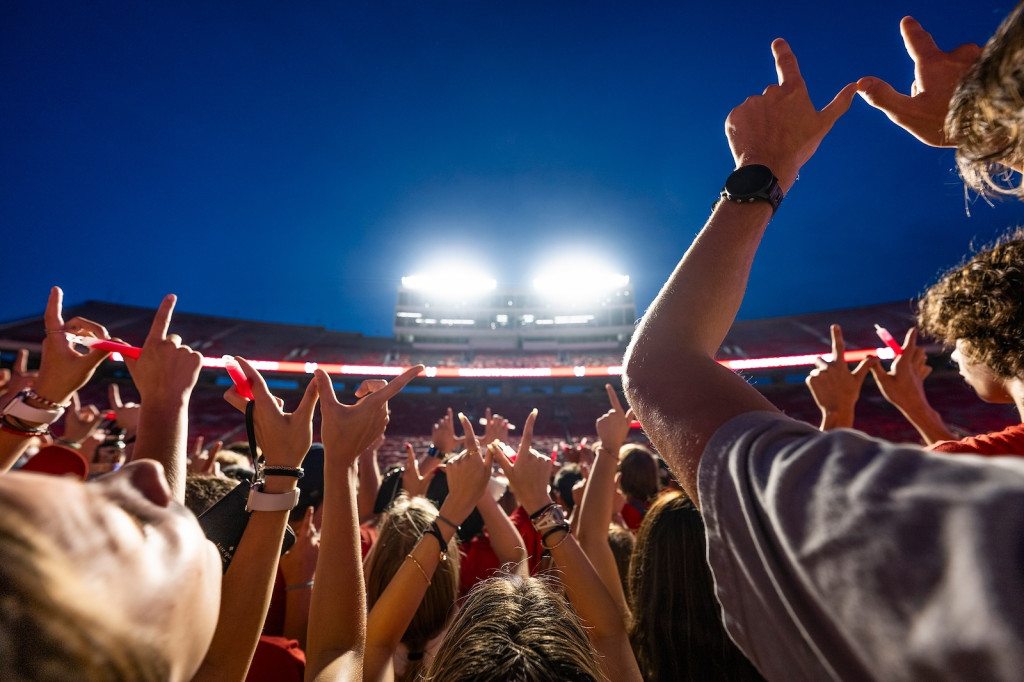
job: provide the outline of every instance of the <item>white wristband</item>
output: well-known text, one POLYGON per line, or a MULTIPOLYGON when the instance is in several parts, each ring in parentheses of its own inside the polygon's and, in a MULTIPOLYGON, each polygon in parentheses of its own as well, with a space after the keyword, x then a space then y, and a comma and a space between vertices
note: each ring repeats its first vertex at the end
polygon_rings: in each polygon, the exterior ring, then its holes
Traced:
POLYGON ((24 398, 20 395, 7 404, 3 411, 3 415, 14 417, 29 423, 42 424, 50 425, 58 420, 64 412, 64 408, 51 410, 32 407, 24 402, 24 398))
POLYGON ((281 493, 266 493, 258 491, 256 488, 252 488, 249 494, 246 507, 246 511, 290 511, 296 507, 300 496, 300 490, 296 488, 289 492, 281 493))

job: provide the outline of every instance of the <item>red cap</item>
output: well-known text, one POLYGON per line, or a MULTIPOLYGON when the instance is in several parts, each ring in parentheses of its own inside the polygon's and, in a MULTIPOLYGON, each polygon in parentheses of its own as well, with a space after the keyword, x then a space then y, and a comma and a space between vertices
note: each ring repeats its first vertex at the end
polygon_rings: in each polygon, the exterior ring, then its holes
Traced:
POLYGON ((29 459, 20 471, 34 472, 55 475, 61 475, 72 474, 85 481, 88 471, 88 464, 83 456, 75 450, 55 445, 42 447, 38 453, 29 459))

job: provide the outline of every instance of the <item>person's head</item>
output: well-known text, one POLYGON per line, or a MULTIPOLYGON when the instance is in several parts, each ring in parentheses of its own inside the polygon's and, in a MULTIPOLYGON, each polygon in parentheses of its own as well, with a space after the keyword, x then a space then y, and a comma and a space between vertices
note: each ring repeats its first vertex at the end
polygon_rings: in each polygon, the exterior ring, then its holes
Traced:
POLYGON ((712 575, 706 560, 705 532, 701 515, 684 493, 666 493, 651 506, 637 534, 629 575, 628 601, 633 617, 628 631, 639 666, 646 679, 668 680, 739 679, 761 679, 756 670, 733 643, 723 628, 712 575))
POLYGON ((619 471, 621 475, 619 486, 627 498, 648 501, 652 499, 658 492, 659 469, 656 456, 646 447, 635 444, 625 444, 619 451, 619 471))
POLYGON ((554 492, 556 497, 555 501, 560 504, 569 512, 573 511, 575 504, 573 489, 577 482, 581 481, 583 477, 582 471, 579 464, 566 464, 560 468, 554 477, 551 486, 552 492, 554 492))
POLYGON ((1020 2, 1000 26, 986 45, 980 58, 965 75, 953 97, 946 123, 946 136, 957 144, 957 163, 965 182, 980 193, 1015 194, 1024 200, 1024 184, 1009 189, 997 178, 1008 167, 1024 171, 1024 2, 1020 2))
POLYGON ((190 473, 186 476, 185 485, 185 506, 198 517, 219 501, 239 484, 238 480, 226 477, 190 473))
POLYGON ((980 252, 963 264, 945 273, 936 284, 929 288, 919 302, 918 325, 921 331, 955 349, 953 359, 959 363, 961 372, 982 399, 992 402, 1007 402, 1011 401, 1003 387, 1008 380, 1024 378, 1024 283, 1024 229, 1017 229, 991 247, 980 252))
MULTIPOLYGON (((403 492, 388 509, 379 527, 379 534, 366 558, 366 582, 368 607, 372 608, 402 564, 438 514, 437 508, 424 497, 408 498, 403 492)), ((454 536, 449 544, 447 559, 439 563, 423 598, 401 641, 408 647, 410 656, 409 663, 401 679, 414 679, 420 668, 418 662, 429 641, 442 632, 451 614, 459 589, 459 555, 458 548, 454 536)))
POLYGON ((173 680, 190 679, 205 656, 216 625, 220 600, 221 562, 216 548, 206 539, 193 514, 172 499, 161 466, 152 460, 140 460, 87 484, 64 477, 12 472, 0 478, 0 607, 0 679, 173 680))
POLYGON ((494 578, 478 583, 469 594, 424 676, 429 681, 529 680, 533 682, 592 681, 604 679, 597 663, 597 658, 585 629, 562 595, 549 587, 543 579, 534 577, 507 576, 494 578))
POLYGON ((608 541, 613 554, 624 594, 628 594, 628 580, 630 563, 635 542, 635 536, 633 532, 616 524, 611 524, 608 531, 608 541))

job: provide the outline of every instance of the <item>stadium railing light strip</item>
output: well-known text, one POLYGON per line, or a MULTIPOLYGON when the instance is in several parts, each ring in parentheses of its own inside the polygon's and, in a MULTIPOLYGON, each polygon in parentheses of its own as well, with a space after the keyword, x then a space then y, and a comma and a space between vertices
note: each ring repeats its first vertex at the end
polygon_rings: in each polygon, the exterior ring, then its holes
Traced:
MULTIPOLYGON (((574 366, 515 368, 426 367, 424 374, 427 378, 568 378, 620 376, 624 369, 620 366, 574 366)), ((324 369, 328 374, 345 376, 376 377, 398 376, 408 367, 284 361, 248 360, 253 367, 262 372, 301 374, 311 374, 318 368, 324 369)), ((830 362, 832 353, 745 359, 717 360, 720 364, 735 371, 796 367, 813 365, 818 357, 830 362)), ((870 355, 876 355, 882 359, 892 359, 895 355, 892 349, 886 347, 846 351, 843 358, 847 362, 858 362, 870 355)), ((225 358, 204 357, 202 365, 207 368, 225 368, 225 358)), ((122 361, 120 354, 112 352, 111 359, 122 361)))

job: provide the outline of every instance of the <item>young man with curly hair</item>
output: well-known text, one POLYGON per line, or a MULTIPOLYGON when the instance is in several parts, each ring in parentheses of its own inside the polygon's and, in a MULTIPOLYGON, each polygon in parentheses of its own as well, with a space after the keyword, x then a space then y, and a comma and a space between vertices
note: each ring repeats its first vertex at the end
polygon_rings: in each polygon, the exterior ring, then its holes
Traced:
MULTIPOLYGON (((1019 228, 992 247, 982 251, 962 265, 949 271, 925 293, 919 304, 918 324, 921 331, 954 348, 952 356, 966 382, 985 402, 1014 404, 1024 423, 1024 229, 1019 228)), ((929 449, 946 452, 972 452, 980 454, 1024 454, 1024 424, 1016 424, 1002 431, 959 440, 943 440, 932 444, 929 449)))

